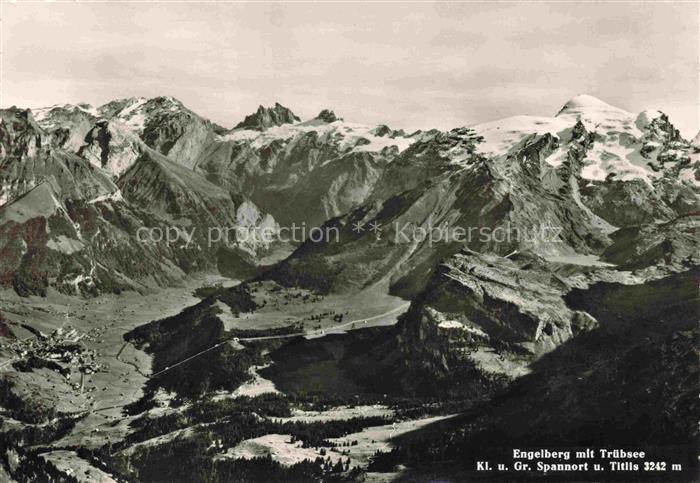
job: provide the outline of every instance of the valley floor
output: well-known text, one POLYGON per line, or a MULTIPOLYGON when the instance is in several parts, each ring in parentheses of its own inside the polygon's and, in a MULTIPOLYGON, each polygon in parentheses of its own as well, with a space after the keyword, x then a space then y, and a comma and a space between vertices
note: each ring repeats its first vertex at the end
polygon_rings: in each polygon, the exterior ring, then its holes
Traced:
POLYGON ((85 374, 79 387, 71 387, 71 381, 46 368, 23 373, 17 379, 17 383, 30 382, 26 388, 28 398, 46 398, 55 395, 61 413, 89 413, 87 417, 77 424, 75 430, 61 441, 61 445, 83 444, 89 446, 97 446, 123 435, 125 428, 111 424, 120 418, 122 407, 138 399, 142 394, 141 390, 151 369, 151 357, 123 340, 125 333, 145 323, 175 314, 199 301, 191 292, 204 284, 219 283, 231 284, 237 282, 214 275, 201 275, 191 278, 185 286, 169 288, 142 295, 135 292, 125 292, 84 299, 50 291, 47 297, 20 297, 13 291, 7 290, 0 292, 0 305, 9 327, 20 342, 3 339, 4 344, 0 349, 0 368, 10 372, 12 363, 20 359, 15 348, 23 342, 37 339, 37 331, 50 336, 58 327, 66 331, 73 329, 79 334, 81 344, 89 351, 94 351, 101 369, 91 374, 85 374))
MULTIPOLYGON (((69 475, 83 481, 109 481, 110 475, 79 455, 80 450, 96 451, 108 445, 121 444, 134 433, 133 423, 140 415, 154 418, 183 414, 193 405, 187 404, 172 408, 173 394, 161 390, 153 397, 156 407, 139 414, 125 415, 125 409, 142 398, 152 369, 153 357, 124 339, 126 333, 151 321, 173 316, 201 301, 194 293, 200 287, 229 287, 239 282, 214 275, 201 275, 190 279, 186 285, 143 295, 127 292, 84 299, 50 291, 47 297, 20 297, 11 291, 0 292, 0 303, 6 326, 16 338, 3 338, 0 348, 0 365, 4 379, 11 382, 11 391, 21 399, 22 404, 34 411, 37 420, 48 420, 54 415, 73 420, 71 428, 42 443, 37 456, 60 474, 69 475), (39 348, 57 359, 60 367, 31 367, 27 370, 17 370, 16 365, 28 353, 39 348), (80 344, 82 352, 68 355, 64 349, 72 344, 80 344), (92 370, 85 370, 83 358, 91 356, 92 370)), ((267 330, 293 326, 309 339, 333 334, 337 336, 355 329, 392 325, 409 305, 403 299, 382 294, 377 288, 367 290, 352 297, 322 296, 295 289, 285 289, 260 282, 253 289, 259 309, 251 313, 234 314, 223 304, 219 316, 227 330, 267 330)), ((293 407, 291 416, 270 419, 278 424, 307 424, 375 418, 377 423, 329 440, 333 447, 327 451, 319 447, 302 447, 301 443, 291 443, 288 435, 267 434, 221 450, 217 459, 248 459, 267 455, 284 466, 319 457, 347 461, 353 468, 366 468, 375 452, 390 449, 390 438, 447 416, 396 420, 394 411, 385 405, 340 405, 314 409, 304 406, 293 407)), ((251 379, 232 392, 221 391, 212 393, 216 401, 281 394, 273 382, 257 373, 268 365, 250 367, 251 379)), ((165 445, 178 438, 188 438, 190 427, 148 439, 120 452, 124 454, 165 445)), ((2 410, 3 432, 29 427, 6 410, 2 410)))
MULTIPOLYGON (((698 314, 695 271, 641 284, 608 282, 573 291, 567 303, 595 314, 602 327, 549 353, 506 391, 482 406, 479 399, 409 395, 385 365, 397 336, 393 328, 409 304, 375 286, 352 296, 327 296, 262 280, 243 284, 214 275, 193 277, 186 285, 143 295, 128 292, 85 299, 50 292, 47 297, 20 297, 12 292, 0 292, 2 332, 15 337, 0 337, 0 480, 33 481, 47 477, 94 481, 240 481, 241 474, 249 481, 419 481, 431 471, 449 481, 459 481, 468 464, 497 438, 501 447, 519 433, 523 445, 535 435, 548 436, 544 428, 528 426, 544 417, 545 427, 555 432, 579 421, 565 441, 574 445, 580 433, 598 421, 617 421, 616 414, 692 414, 686 372, 697 373, 689 350, 698 335, 691 330, 698 314), (608 409, 635 395, 638 406, 608 409), (659 374, 668 374, 658 387, 647 384, 659 374), (628 374, 624 388, 614 382, 620 373, 628 374), (451 458, 449 468, 442 468, 446 455, 451 458), (243 310, 242 299, 255 302, 243 310), (665 387, 677 378, 678 386, 665 387), (495 419, 488 411, 501 411, 495 419), (659 400, 669 407, 657 408, 659 400)), ((663 429, 673 436, 678 429, 668 427, 663 429)))

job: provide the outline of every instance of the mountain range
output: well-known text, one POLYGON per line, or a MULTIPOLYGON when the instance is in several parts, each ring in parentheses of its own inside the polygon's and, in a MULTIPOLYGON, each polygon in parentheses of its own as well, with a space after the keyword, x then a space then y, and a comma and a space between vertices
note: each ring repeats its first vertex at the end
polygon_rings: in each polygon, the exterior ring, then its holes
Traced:
MULTIPOLYGON (((583 94, 566 103, 554 118, 519 116, 450 131, 403 132, 383 125, 372 127, 344 121, 326 108, 314 119, 303 121, 282 105, 259 109, 229 130, 199 116, 172 97, 118 99, 96 108, 86 104, 3 110, 0 119, 0 194, 3 237, 0 281, 30 294, 54 285, 61 290, 98 291, 170 284, 192 271, 216 267, 220 250, 252 267, 275 248, 256 240, 237 243, 232 247, 211 246, 202 236, 211 227, 250 225, 259 228, 295 224, 318 226, 326 222, 347 228, 354 222, 419 226, 513 226, 525 229, 543 223, 566 228, 557 242, 533 245, 472 243, 470 247, 492 249, 504 255, 516 249, 529 249, 541 255, 599 254, 612 243, 610 234, 617 229, 646 223, 667 222, 697 210, 698 167, 697 146, 681 137, 666 115, 656 110, 632 114, 583 94), (194 225, 197 239, 189 246, 166 244, 146 247, 143 258, 145 271, 131 266, 129 254, 144 248, 133 244, 138 228, 174 226, 183 230, 194 225), (118 259, 102 250, 107 244, 125 253, 118 259)), ((360 286, 384 277, 414 293, 438 261, 457 251, 456 244, 428 248, 421 243, 398 246, 350 233, 334 248, 304 245, 275 272, 296 280, 295 265, 320 251, 323 264, 333 260, 333 274, 322 273, 327 283, 360 286)))
POLYGON ((470 455, 532 442, 570 446, 638 444, 650 450, 674 440, 692 449, 684 471, 693 472, 698 427, 682 423, 697 413, 697 374, 697 268, 700 264, 700 135, 686 141, 662 111, 627 112, 586 94, 572 98, 552 117, 517 116, 476 125, 413 132, 346 121, 327 108, 305 121, 281 104, 259 108, 229 129, 213 123, 171 97, 119 99, 98 107, 85 104, 0 110, 0 285, 9 308, 0 313, 0 330, 13 371, 0 381, 3 428, 0 463, 21 481, 67 476, 59 456, 95 474, 126 481, 176 480, 229 481, 358 481, 367 471, 397 475, 408 466, 407 481, 475 479, 470 455), (77 340, 56 321, 59 306, 84 332, 77 340), (212 274, 235 282, 198 286, 192 295, 190 284, 212 274), (418 430, 415 417, 428 414, 448 418, 418 430), (307 228, 298 240, 281 236, 291 226, 307 228), (383 416, 336 417, 356 411, 379 411, 383 416), (406 423, 412 428, 395 437, 396 426, 406 423), (309 237, 310 227, 333 236, 309 237), (187 292, 172 302, 170 289, 187 292))

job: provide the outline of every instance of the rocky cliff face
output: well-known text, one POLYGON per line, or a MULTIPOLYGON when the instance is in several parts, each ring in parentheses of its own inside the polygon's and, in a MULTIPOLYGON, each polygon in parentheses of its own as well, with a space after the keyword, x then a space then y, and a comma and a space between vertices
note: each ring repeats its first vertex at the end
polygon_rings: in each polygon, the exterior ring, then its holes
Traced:
POLYGON ((125 199, 132 204, 170 221, 172 226, 181 230, 177 244, 185 244, 208 253, 208 258, 215 259, 216 250, 221 246, 240 249, 252 256, 265 252, 275 240, 265 233, 272 234, 279 232, 279 226, 271 216, 261 211, 250 201, 240 197, 234 198, 230 193, 206 180, 200 175, 147 148, 129 170, 119 179, 118 184, 125 199), (187 232, 192 234, 191 240, 187 232))
POLYGON ((413 139, 405 137, 378 136, 371 133, 372 128, 339 120, 327 121, 332 117, 324 115, 311 121, 270 127, 261 132, 247 128, 234 130, 222 136, 206 149, 194 169, 207 174, 208 179, 229 189, 248 197, 264 210, 270 212, 281 224, 304 223, 315 226, 332 217, 337 216, 357 206, 366 200, 386 166, 398 153, 412 143, 413 139))
POLYGON ((32 112, 37 123, 43 130, 53 138, 53 143, 69 152, 77 152, 83 144, 86 135, 92 128, 96 120, 100 117, 99 110, 88 104, 73 105, 67 104, 39 109, 33 109, 32 112))
POLYGON ((99 107, 84 105, 73 106, 69 105, 35 109, 39 125, 56 139, 58 145, 72 152, 82 152, 92 163, 105 167, 116 176, 120 175, 137 155, 132 153, 135 140, 140 140, 148 146, 175 161, 189 167, 193 165, 207 145, 212 141, 215 132, 223 129, 199 116, 172 97, 132 98, 116 100, 99 107))
POLYGON ((160 97, 148 101, 144 106, 146 118, 141 136, 145 144, 174 161, 191 168, 204 150, 213 139, 216 131, 220 128, 186 108, 178 101, 169 97, 160 97))
POLYGON ((123 124, 112 121, 98 121, 84 138, 84 143, 76 153, 95 166, 101 168, 116 177, 124 173, 135 161, 141 153, 143 144, 137 136, 123 124))
POLYGON ((118 193, 95 200, 62 200, 51 182, 44 182, 12 202, 0 207, 0 250, 2 261, 0 265, 0 284, 5 287, 12 287, 21 295, 37 294, 44 295, 50 286, 69 294, 94 294, 128 289, 141 290, 151 286, 167 285, 181 279, 192 264, 207 263, 195 252, 186 253, 176 248, 164 246, 147 246, 137 241, 136 231, 141 227, 153 225, 143 214, 132 210, 122 201, 118 193))
POLYGON ((342 119, 337 118, 333 110, 323 109, 316 117, 317 120, 327 123, 331 123, 339 120, 342 121, 342 119))
MULTIPOLYGON (((525 374, 533 361, 575 336, 598 327, 597 321, 586 313, 569 309, 563 297, 576 284, 558 272, 557 267, 534 255, 517 255, 507 258, 465 250, 456 254, 440 266, 423 293, 418 296, 398 326, 398 339, 408 365, 418 364, 421 369, 439 377, 445 377, 466 366, 484 377, 498 375, 510 378, 525 374)), ((596 275, 580 270, 586 279, 596 275)))

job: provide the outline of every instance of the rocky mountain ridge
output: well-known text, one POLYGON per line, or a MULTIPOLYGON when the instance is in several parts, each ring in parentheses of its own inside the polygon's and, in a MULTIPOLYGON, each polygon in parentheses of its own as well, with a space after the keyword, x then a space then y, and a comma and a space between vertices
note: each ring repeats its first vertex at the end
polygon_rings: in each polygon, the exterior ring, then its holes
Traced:
MULTIPOLYGON (((406 234, 441 226, 449 230, 487 229, 526 232, 547 224, 560 232, 553 240, 498 241, 472 237, 466 245, 471 249, 505 255, 517 249, 547 257, 599 254, 612 243, 610 234, 619 228, 666 222, 698 211, 698 153, 678 132, 663 113, 648 111, 634 115, 589 96, 578 96, 567 103, 553 119, 520 116, 445 132, 433 131, 408 134, 382 125, 374 127, 343 121, 327 108, 312 120, 303 122, 286 107, 261 108, 229 131, 202 118, 171 97, 120 99, 99 107, 62 105, 28 112, 16 108, 3 111, 1 147, 3 156, 0 199, 6 204, 48 180, 61 203, 71 200, 87 204, 117 199, 168 224, 180 219, 185 224, 195 221, 201 234, 208 227, 245 223, 271 228, 296 224, 337 226, 344 235, 339 245, 321 247, 306 243, 289 259, 271 273, 281 281, 313 283, 321 277, 331 290, 357 288, 387 279, 395 291, 418 294, 440 261, 458 252, 464 243, 452 240, 435 245, 423 240, 395 243, 406 234), (385 227, 382 234, 351 231, 353 224, 374 225, 385 227), (232 199, 248 213, 242 216, 232 199), (308 263, 322 268, 308 271, 308 263)), ((269 246, 237 247, 254 259, 269 246)))
MULTIPOLYGON (((233 196, 176 161, 153 150, 123 123, 98 120, 85 137, 86 142, 75 154, 67 149, 73 147, 55 133, 81 129, 82 124, 70 124, 77 117, 94 116, 86 107, 71 109, 61 107, 42 114, 41 121, 50 131, 43 129, 30 112, 14 108, 2 111, 0 119, 2 205, 0 209, 3 260, 0 270, 1 283, 23 295, 45 294, 49 286, 71 294, 96 294, 126 289, 141 290, 177 283, 191 271, 212 270, 217 266, 219 249, 234 250, 232 256, 247 259, 250 264, 269 247, 270 241, 251 238, 244 242, 232 236, 213 245, 206 237, 209 227, 276 229, 275 221, 246 199, 233 196), (158 234, 154 243, 144 242, 143 233, 158 234), (56 126, 67 114, 66 129, 56 126), (166 232, 177 236, 166 241, 166 232)), ((107 105, 119 115, 138 104, 127 103, 126 107, 107 105)))
POLYGON ((399 285, 413 286, 442 259, 457 251, 462 244, 443 239, 432 246, 426 238, 403 240, 406 225, 411 233, 426 233, 441 226, 449 232, 477 230, 519 232, 519 240, 472 236, 465 245, 479 251, 491 251, 504 255, 516 250, 528 250, 545 257, 574 256, 578 254, 600 254, 611 242, 609 235, 622 227, 670 221, 699 211, 698 184, 687 176, 700 168, 699 158, 662 115, 641 127, 632 124, 633 116, 587 96, 579 96, 567 105, 556 119, 518 117, 443 133, 424 134, 387 166, 368 202, 340 218, 327 222, 347 236, 341 240, 342 249, 309 243, 299 249, 277 272, 279 280, 297 280, 294 266, 304 267, 309 260, 322 267, 322 260, 333 260, 333 268, 319 273, 318 277, 327 281, 340 279, 345 286, 373 283, 386 276, 399 285), (632 165, 629 157, 621 158, 610 151, 622 146, 619 139, 626 139, 626 146, 639 155, 632 160, 644 159, 644 164, 632 165), (542 226, 550 228, 558 234, 552 239, 521 236, 542 226), (353 233, 351 229, 356 224, 385 227, 380 238, 371 232, 353 233), (601 180, 591 176, 601 160, 610 173, 601 180), (642 157, 643 140, 656 139, 657 146, 642 157), (592 104, 593 113, 585 110, 592 104))
POLYGON ((270 127, 277 126, 284 124, 291 124, 296 122, 300 122, 300 118, 293 113, 290 109, 285 107, 277 102, 273 108, 266 108, 260 105, 255 113, 248 115, 245 119, 235 126, 235 129, 247 129, 264 130, 270 127))
MULTIPOLYGON (((295 473, 267 458, 241 459, 236 450, 273 436, 287 454, 349 456, 362 467, 333 469, 333 477, 361 478, 365 469, 382 472, 435 466, 436 475, 465 481, 464 458, 494 444, 512 452, 512 435, 525 446, 538 433, 538 444, 599 445, 601 420, 620 445, 698 440, 690 421, 697 408, 696 371, 697 268, 700 263, 698 149, 683 139, 662 112, 631 114, 589 96, 577 96, 553 118, 520 116, 469 127, 413 133, 346 122, 327 109, 305 122, 284 107, 262 108, 229 131, 199 117, 171 98, 117 100, 102 107, 61 106, 37 113, 13 108, 0 115, 0 284, 29 299, 7 292, 9 317, 0 314, 0 335, 11 337, 33 329, 46 344, 57 342, 21 321, 25 316, 41 320, 43 331, 64 314, 84 328, 90 351, 14 341, 6 350, 12 376, 0 380, 4 417, 0 469, 29 482, 64 470, 36 463, 55 450, 94 474, 124 479, 199 478, 282 480, 295 473), (292 222, 316 226, 339 237, 304 241, 283 261, 260 267, 277 245, 255 239, 211 240, 207 233, 221 227, 275 232, 292 222), (124 294, 183 283, 195 272, 216 272, 243 283, 207 285, 186 293, 124 294), (422 415, 462 414, 416 431, 422 415), (67 380, 84 368, 87 385, 67 380), (100 337, 107 337, 114 350, 105 355, 100 337), (404 438, 394 436, 398 425, 410 428, 404 438), (381 418, 353 417, 369 409, 381 418), (113 292, 121 296, 76 299, 113 292)), ((300 480, 327 480, 329 462, 300 462, 307 471, 300 480)))

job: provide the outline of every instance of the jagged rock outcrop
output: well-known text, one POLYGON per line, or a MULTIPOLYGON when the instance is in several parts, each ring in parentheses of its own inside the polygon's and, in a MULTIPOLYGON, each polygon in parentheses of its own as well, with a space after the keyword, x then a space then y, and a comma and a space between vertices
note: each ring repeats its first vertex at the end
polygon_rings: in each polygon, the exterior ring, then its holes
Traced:
POLYGON ((141 137, 146 145, 167 156, 174 161, 191 168, 204 150, 213 140, 218 127, 186 108, 178 101, 169 97, 159 97, 151 100, 145 104, 146 119, 141 137))
POLYGON ((280 126, 284 124, 292 124, 296 122, 300 122, 300 118, 295 115, 290 109, 276 102, 274 106, 267 108, 260 105, 255 113, 246 116, 244 120, 237 124, 234 129, 244 129, 263 130, 275 126, 280 126))
MULTIPOLYGON (((390 137, 405 136, 405 132, 402 130, 392 130, 388 125, 381 124, 371 131, 371 133, 377 136, 386 136, 390 137)), ((420 134, 420 131, 413 134, 420 134)))
POLYGON ((316 117, 315 119, 328 123, 331 123, 337 121, 342 121, 342 118, 338 118, 335 114, 334 111, 327 109, 323 109, 316 117))

